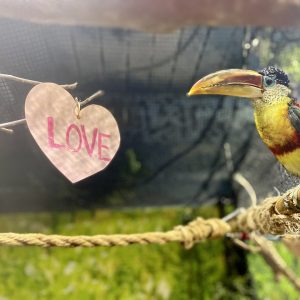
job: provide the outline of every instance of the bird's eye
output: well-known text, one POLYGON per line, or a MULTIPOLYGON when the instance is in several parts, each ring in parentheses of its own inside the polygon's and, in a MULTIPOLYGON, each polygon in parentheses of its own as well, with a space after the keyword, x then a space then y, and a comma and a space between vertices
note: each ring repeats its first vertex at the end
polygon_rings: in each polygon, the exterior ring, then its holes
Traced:
POLYGON ((271 87, 275 85, 276 83, 276 77, 274 76, 264 76, 263 82, 264 80, 264 86, 267 87, 271 87))

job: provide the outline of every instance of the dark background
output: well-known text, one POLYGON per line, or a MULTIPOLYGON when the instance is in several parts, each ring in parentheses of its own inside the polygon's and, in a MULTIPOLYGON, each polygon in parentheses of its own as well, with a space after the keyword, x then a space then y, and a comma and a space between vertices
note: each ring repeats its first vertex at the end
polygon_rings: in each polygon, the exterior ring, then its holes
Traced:
MULTIPOLYGON (((187 98, 185 94, 194 82, 204 75, 221 69, 246 67, 252 69, 258 69, 268 64, 292 65, 288 59, 295 56, 293 45, 298 45, 300 30, 245 27, 184 27, 169 33, 148 33, 124 29, 54 25, 43 25, 0 18, 0 72, 35 80, 62 83, 79 82, 79 87, 71 93, 82 100, 101 88, 105 91, 105 96, 93 101, 111 110, 118 122, 121 133, 121 147, 114 160, 105 171, 74 185, 68 182, 51 164, 37 146, 25 125, 16 126, 13 136, 0 131, 0 211, 67 210, 81 207, 90 208, 101 206, 152 206, 177 204, 191 206, 215 201, 219 197, 231 197, 233 187, 224 154, 224 144, 229 142, 232 152, 234 169, 242 173, 254 187, 259 197, 264 197, 270 193, 275 193, 273 186, 280 187, 281 176, 275 160, 260 140, 254 126, 251 105, 245 100, 239 100, 228 97, 210 96, 187 98), (286 51, 293 52, 290 56, 285 56, 286 51)), ((24 100, 31 86, 6 80, 0 80, 0 107, 2 123, 24 117, 24 100)), ((242 190, 239 198, 244 203, 249 200, 242 190)))

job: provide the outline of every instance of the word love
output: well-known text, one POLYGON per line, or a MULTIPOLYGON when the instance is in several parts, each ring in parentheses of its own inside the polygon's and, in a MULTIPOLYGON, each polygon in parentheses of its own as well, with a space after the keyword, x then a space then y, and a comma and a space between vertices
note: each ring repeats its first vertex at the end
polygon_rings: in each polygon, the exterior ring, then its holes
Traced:
POLYGON ((80 129, 76 124, 71 124, 67 127, 65 137, 65 144, 60 144, 55 141, 55 126, 53 117, 47 117, 48 131, 48 144, 50 148, 66 150, 74 152, 85 151, 91 158, 94 154, 95 147, 97 144, 97 149, 96 154, 99 160, 108 161, 112 160, 104 155, 102 149, 110 149, 105 144, 104 139, 109 139, 112 135, 99 132, 97 128, 93 129, 92 136, 89 143, 84 124, 80 125, 80 129))

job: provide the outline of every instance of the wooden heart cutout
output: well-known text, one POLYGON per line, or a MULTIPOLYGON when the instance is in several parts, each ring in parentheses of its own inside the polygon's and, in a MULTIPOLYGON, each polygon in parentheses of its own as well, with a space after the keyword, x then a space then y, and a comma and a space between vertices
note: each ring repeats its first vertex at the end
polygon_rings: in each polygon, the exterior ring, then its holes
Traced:
POLYGON ((90 105, 80 110, 79 119, 76 115, 76 103, 73 97, 64 89, 58 85, 53 83, 42 83, 34 87, 27 96, 25 104, 25 113, 26 119, 30 132, 41 149, 58 170, 73 183, 80 181, 106 168, 116 154, 120 144, 120 135, 117 123, 113 116, 108 110, 101 106, 97 105, 90 105))

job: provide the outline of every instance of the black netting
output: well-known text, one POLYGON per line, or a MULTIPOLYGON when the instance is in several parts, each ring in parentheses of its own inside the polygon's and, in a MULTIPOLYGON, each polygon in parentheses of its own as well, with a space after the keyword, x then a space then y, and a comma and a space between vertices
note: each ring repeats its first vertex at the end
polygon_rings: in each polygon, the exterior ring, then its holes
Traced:
MULTIPOLYGON (((111 109, 120 125, 122 140, 121 150, 112 164, 107 170, 75 186, 68 183, 51 165, 38 149, 26 128, 17 127, 15 135, 10 136, 0 133, 3 146, 0 155, 1 168, 0 177, 0 210, 65 208, 71 205, 102 205, 113 204, 131 205, 198 204, 230 194, 231 187, 227 181, 229 175, 224 156, 224 143, 230 143, 233 155, 235 169, 241 171, 252 183, 260 196, 265 196, 277 183, 281 175, 269 176, 277 172, 275 160, 259 139, 254 126, 251 105, 247 102, 212 96, 187 99, 185 94, 193 83, 203 75, 221 69, 246 67, 255 69, 271 62, 280 64, 280 55, 288 45, 299 45, 299 32, 295 30, 281 30, 262 29, 193 27, 181 29, 168 34, 157 34, 117 29, 41 25, 2 19, 0 23, 0 68, 1 72, 36 80, 63 83, 79 82, 80 86, 73 94, 85 98, 98 89, 105 89, 106 95, 95 102, 111 109), (112 202, 110 194, 115 195, 112 202)), ((14 82, 0 81, 1 118, 3 122, 24 117, 24 98, 31 87, 14 82)))

